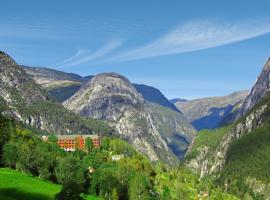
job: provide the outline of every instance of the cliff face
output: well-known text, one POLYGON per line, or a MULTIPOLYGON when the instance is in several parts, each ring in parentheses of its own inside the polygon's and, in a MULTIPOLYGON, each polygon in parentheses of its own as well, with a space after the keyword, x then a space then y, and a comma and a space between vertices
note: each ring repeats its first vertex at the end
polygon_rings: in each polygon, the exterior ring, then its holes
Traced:
POLYGON ((237 118, 241 117, 254 107, 265 94, 270 91, 270 58, 268 58, 264 66, 262 71, 255 84, 251 90, 248 95, 245 99, 239 112, 239 116, 237 118))
POLYGON ((236 124, 223 136, 214 152, 209 152, 209 147, 206 145, 198 149, 198 155, 190 160, 187 161, 187 166, 195 171, 200 174, 200 177, 203 177, 207 175, 221 172, 225 165, 228 151, 230 145, 235 141, 239 139, 242 135, 250 133, 254 129, 261 127, 264 121, 263 115, 269 104, 264 104, 253 110, 247 115, 241 121, 236 124))
MULTIPOLYGON (((270 70, 270 60, 268 59, 262 71, 255 84, 251 90, 248 95, 244 100, 239 109, 236 113, 237 115, 234 120, 238 118, 238 122, 234 123, 228 132, 224 134, 217 147, 213 152, 209 152, 209 148, 207 145, 198 149, 198 154, 193 158, 187 161, 187 165, 195 171, 197 171, 202 177, 206 175, 220 172, 223 169, 226 162, 228 150, 231 144, 242 136, 249 133, 253 130, 262 126, 263 126, 266 119, 265 114, 269 106, 269 99, 262 101, 269 92, 270 70)), ((189 147, 192 149, 193 147, 189 147)))
POLYGON ((70 98, 63 103, 65 107, 83 116, 107 120, 110 124, 116 128, 120 137, 124 138, 136 147, 136 149, 148 156, 153 161, 160 159, 169 163, 173 163, 176 161, 175 157, 171 152, 166 143, 161 137, 155 125, 142 96, 125 77, 115 73, 103 73, 96 76, 87 83, 70 98))
MULTIPOLYGON (((53 101, 49 94, 28 75, 25 72, 13 59, 3 52, 0 52, 0 90, 1 100, 7 107, 5 113, 11 115, 17 119, 27 124, 48 132, 57 133, 61 134, 62 133, 68 134, 69 133, 90 133, 100 127, 100 122, 103 127, 103 122, 94 121, 84 119, 79 116, 74 114, 66 109, 60 104, 53 101)), ((104 128, 108 129, 107 125, 104 125, 104 128)))

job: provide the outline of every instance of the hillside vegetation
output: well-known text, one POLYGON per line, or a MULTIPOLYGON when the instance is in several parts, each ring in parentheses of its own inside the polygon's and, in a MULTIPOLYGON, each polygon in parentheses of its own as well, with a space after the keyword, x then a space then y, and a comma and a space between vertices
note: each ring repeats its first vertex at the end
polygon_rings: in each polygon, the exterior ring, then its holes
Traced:
POLYGON ((55 194, 57 199, 89 199, 89 195, 100 197, 109 200, 128 199, 132 200, 145 199, 153 200, 158 199, 165 200, 194 199, 202 189, 210 192, 211 199, 238 199, 230 195, 224 193, 210 181, 200 182, 197 176, 184 167, 170 168, 161 163, 152 164, 146 157, 139 153, 129 144, 120 139, 107 137, 103 139, 101 148, 94 148, 90 145, 87 145, 84 151, 77 151, 68 153, 59 148, 55 143, 55 137, 50 136, 48 142, 42 142, 40 138, 36 136, 35 131, 23 127, 12 120, 0 115, 0 146, 1 164, 10 168, 18 170, 16 172, 5 169, 2 170, 2 175, 5 185, 1 185, 0 195, 7 199, 15 199, 20 197, 28 199, 40 194, 41 199, 52 199, 55 194), (119 161, 113 161, 112 156, 123 156, 119 161), (95 173, 89 173, 89 167, 93 168, 95 173), (17 178, 10 180, 14 173, 17 178), (8 182, 20 179, 17 183, 8 182), (62 184, 62 187, 51 183, 62 184), (32 175, 30 177, 20 173, 32 175), (31 183, 36 185, 31 188, 31 183), (41 190, 36 190, 37 186, 41 190), (44 192, 48 196, 43 196, 44 192), (12 190, 7 189, 11 186, 12 190))

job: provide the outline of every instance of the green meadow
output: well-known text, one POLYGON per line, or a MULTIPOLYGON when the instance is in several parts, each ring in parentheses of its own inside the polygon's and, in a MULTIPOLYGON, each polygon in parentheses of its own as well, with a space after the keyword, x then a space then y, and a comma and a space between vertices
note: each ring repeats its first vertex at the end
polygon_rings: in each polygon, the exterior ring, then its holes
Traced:
MULTIPOLYGON (((59 192, 61 189, 61 185, 54 184, 32 176, 18 172, 17 171, 6 168, 0 168, 0 199, 3 200, 54 200, 54 198, 55 194, 59 192)), ((89 196, 88 195, 87 200, 99 200, 99 198, 89 196)))

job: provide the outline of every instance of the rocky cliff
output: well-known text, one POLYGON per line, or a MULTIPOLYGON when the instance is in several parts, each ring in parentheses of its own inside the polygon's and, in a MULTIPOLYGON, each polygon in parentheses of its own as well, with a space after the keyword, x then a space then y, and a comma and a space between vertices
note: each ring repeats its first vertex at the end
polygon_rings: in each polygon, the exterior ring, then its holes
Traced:
POLYGON ((62 133, 68 134, 69 133, 90 133, 94 131, 104 130, 105 133, 111 129, 103 122, 91 119, 87 120, 69 111, 60 104, 53 101, 49 94, 28 75, 25 72, 13 59, 4 52, 0 52, 0 93, 1 103, 6 105, 5 113, 11 115, 24 123, 48 132, 61 134, 62 133))
POLYGON ((160 159, 168 163, 172 163, 176 162, 175 156, 171 152, 166 143, 160 135, 155 125, 142 96, 125 77, 115 73, 103 73, 98 75, 97 75, 83 86, 70 98, 63 103, 65 107, 83 116, 106 120, 117 130, 119 136, 125 139, 135 146, 140 151, 149 157, 153 161, 160 159))
POLYGON ((242 105, 239 110, 236 114, 235 118, 233 120, 239 119, 239 118, 243 116, 250 110, 260 101, 262 97, 264 97, 266 93, 270 91, 270 58, 268 58, 265 63, 260 75, 257 79, 256 83, 255 84, 250 91, 248 95, 243 102, 242 105))
MULTIPOLYGON (((197 151, 197 155, 192 157, 187 161, 187 165, 191 168, 200 173, 201 177, 210 174, 214 174, 219 172, 223 169, 226 162, 228 150, 231 144, 236 141, 244 135, 250 133, 251 131, 261 127, 261 126, 266 125, 268 117, 266 117, 266 111, 269 110, 270 103, 269 98, 264 98, 269 92, 270 63, 269 59, 268 59, 260 75, 252 89, 244 100, 238 112, 239 114, 238 119, 232 126, 224 135, 219 142, 219 143, 213 152, 209 152, 209 145, 201 146, 197 151)), ((195 148, 196 145, 193 144, 190 149, 195 148)), ((196 143, 196 138, 193 142, 196 143)))

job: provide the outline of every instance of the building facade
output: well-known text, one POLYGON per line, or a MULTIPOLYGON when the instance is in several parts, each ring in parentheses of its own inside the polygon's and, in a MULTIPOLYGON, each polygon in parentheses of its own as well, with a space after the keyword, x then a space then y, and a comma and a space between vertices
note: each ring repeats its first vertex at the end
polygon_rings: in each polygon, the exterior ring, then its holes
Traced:
MULTIPOLYGON (((89 138, 92 140, 93 144, 94 147, 96 148, 100 147, 101 143, 101 138, 97 135, 54 135, 56 136, 58 140, 57 142, 58 146, 66 151, 75 151, 76 149, 83 150, 85 149, 86 141, 87 138, 89 138)), ((42 136, 43 141, 47 141, 48 139, 48 137, 46 136, 42 136)))

